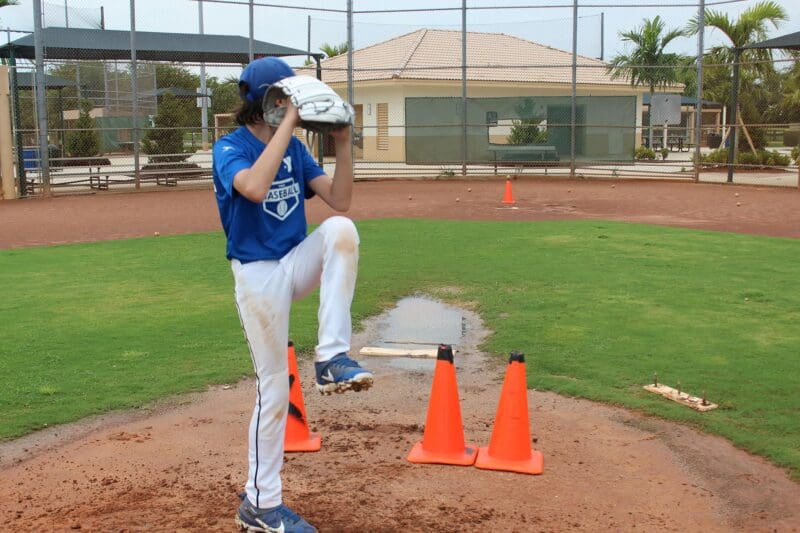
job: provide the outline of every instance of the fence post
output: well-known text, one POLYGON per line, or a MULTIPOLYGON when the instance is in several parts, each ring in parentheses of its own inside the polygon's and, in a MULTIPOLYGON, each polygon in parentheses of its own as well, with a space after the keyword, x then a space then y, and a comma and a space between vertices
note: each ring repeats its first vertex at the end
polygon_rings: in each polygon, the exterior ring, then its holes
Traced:
POLYGON ((729 131, 730 147, 728 153, 728 159, 727 180, 728 184, 733 182, 733 172, 738 141, 737 136, 737 123, 736 125, 738 102, 739 68, 741 48, 734 48, 734 58, 731 95, 730 129, 729 131))
POLYGON ((700 146, 702 137, 702 108, 703 86, 703 66, 704 40, 704 20, 705 0, 699 0, 697 17, 698 22, 697 27, 698 27, 697 58, 696 62, 697 68, 697 84, 696 95, 695 118, 695 151, 694 174, 694 181, 698 183, 700 176, 700 166, 701 150, 700 146))
POLYGON ((13 127, 15 139, 16 156, 18 183, 18 194, 21 199, 27 196, 27 185, 26 172, 24 164, 23 143, 21 127, 18 76, 17 66, 14 49, 11 47, 9 55, 9 63, 11 83, 11 94, 13 117, 13 127))
POLYGON ((249 47, 249 62, 252 62, 254 59, 254 0, 249 0, 249 35, 248 39, 249 47))
POLYGON ((50 196, 49 150, 46 96, 46 90, 44 66, 44 49, 42 19, 42 5, 41 0, 34 0, 33 5, 36 77, 37 81, 35 89, 36 99, 36 111, 38 130, 39 152, 39 170, 43 184, 43 196, 50 196))
POLYGON ((466 176, 467 172, 467 80, 467 15, 466 0, 462 0, 462 67, 462 93, 461 97, 462 103, 462 176, 466 176))
POLYGON ((140 163, 139 135, 138 116, 138 70, 136 48, 136 29, 135 0, 130 0, 130 21, 131 25, 130 36, 131 60, 131 81, 132 103, 132 125, 133 127, 132 136, 134 155, 134 161, 135 189, 141 188, 140 163))
MULTIPOLYGON (((347 42, 348 46, 347 57, 347 84, 348 102, 354 106, 353 55, 354 51, 353 34, 353 0, 347 0, 347 42)), ((355 146, 351 139, 355 128, 351 126, 351 138, 350 147, 351 165, 353 169, 355 165, 355 146)))
POLYGON ((570 177, 575 178, 576 140, 576 110, 577 88, 577 31, 578 9, 578 0, 573 0, 573 16, 572 20, 573 24, 572 39, 572 67, 571 98, 571 123, 570 127, 571 131, 570 156, 570 177))
MULTIPOLYGON (((205 62, 201 62, 200 68, 201 118, 201 141, 203 150, 208 150, 208 99, 206 95, 207 91, 206 77, 205 62)), ((203 4, 203 0, 198 0, 199 34, 204 35, 203 4)), ((194 136, 192 136, 193 147, 194 149, 194 136)))

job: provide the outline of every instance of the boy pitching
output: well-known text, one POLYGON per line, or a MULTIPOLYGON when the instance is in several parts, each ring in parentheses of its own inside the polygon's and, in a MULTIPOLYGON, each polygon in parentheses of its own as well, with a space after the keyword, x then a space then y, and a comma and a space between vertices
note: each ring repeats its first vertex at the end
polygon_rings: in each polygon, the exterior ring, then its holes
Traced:
POLYGON ((227 252, 235 282, 235 300, 256 373, 256 401, 249 429, 249 469, 246 492, 235 519, 242 531, 311 532, 317 530, 282 503, 280 471, 284 456, 283 442, 289 399, 287 351, 290 305, 320 286, 318 343, 315 348, 316 387, 323 393, 365 390, 372 385, 373 375, 348 356, 351 336, 351 307, 357 274, 359 238, 354 224, 343 216, 330 217, 308 236, 304 202, 316 195, 336 211, 343 212, 350 208, 353 180, 349 127, 334 131, 336 167, 332 178, 319 166, 302 143, 291 134, 300 122, 298 111, 288 99, 279 99, 275 106, 287 108, 277 127, 265 122, 262 99, 269 86, 286 77, 295 76, 293 69, 280 59, 270 57, 253 60, 241 73, 239 85, 243 103, 236 117, 239 128, 217 141, 213 148, 213 182, 222 224, 227 240, 227 252))

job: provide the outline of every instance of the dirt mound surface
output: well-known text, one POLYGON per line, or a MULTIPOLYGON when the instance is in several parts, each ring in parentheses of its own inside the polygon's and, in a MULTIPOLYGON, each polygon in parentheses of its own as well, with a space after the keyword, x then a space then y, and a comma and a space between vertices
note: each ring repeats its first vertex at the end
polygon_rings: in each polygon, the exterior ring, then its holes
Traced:
MULTIPOLYGON (((800 528, 800 486, 765 461, 736 449, 725 440, 626 410, 541 392, 528 391, 534 446, 545 455, 545 473, 540 476, 484 471, 469 467, 413 465, 404 460, 411 447, 422 435, 434 362, 367 357, 364 363, 376 373, 375 387, 367 392, 322 397, 312 389, 313 368, 310 360, 299 362, 306 406, 313 430, 322 433, 323 447, 318 453, 287 454, 283 473, 286 502, 323 531, 502 531, 627 530, 664 531, 792 531, 800 528)), ((220 387, 147 410, 107 416, 43 432, 1 446, 0 527, 3 531, 167 531, 234 531, 233 517, 246 474, 246 433, 256 388, 251 380, 229 387, 220 387)), ((466 440, 479 446, 488 443, 505 367, 474 349, 483 334, 478 317, 465 310, 467 337, 455 356, 466 440)), ((377 339, 382 318, 377 316, 353 342, 356 349, 377 339)))

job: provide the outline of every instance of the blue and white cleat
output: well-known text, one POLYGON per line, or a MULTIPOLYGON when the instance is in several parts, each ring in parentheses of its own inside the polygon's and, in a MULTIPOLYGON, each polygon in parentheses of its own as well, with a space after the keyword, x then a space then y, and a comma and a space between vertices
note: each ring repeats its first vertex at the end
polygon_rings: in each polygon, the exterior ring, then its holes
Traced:
POLYGON ((359 363, 352 359, 345 353, 340 353, 328 361, 315 363, 316 377, 316 387, 322 394, 342 393, 348 390, 359 391, 368 389, 372 386, 374 377, 372 373, 362 368, 359 363))
POLYGON ((240 531, 267 533, 316 533, 317 529, 311 525, 283 504, 273 508, 265 509, 258 508, 252 505, 247 498, 243 498, 235 519, 236 524, 240 531))

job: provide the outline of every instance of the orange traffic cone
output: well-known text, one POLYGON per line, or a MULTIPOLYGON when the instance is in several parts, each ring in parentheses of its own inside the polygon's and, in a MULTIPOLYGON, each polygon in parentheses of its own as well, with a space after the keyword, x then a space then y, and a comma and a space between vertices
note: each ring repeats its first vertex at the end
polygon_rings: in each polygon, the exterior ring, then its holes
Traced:
POLYGON ((513 196, 512 187, 510 179, 506 180, 505 190, 502 202, 505 205, 514 205, 515 201, 513 196))
POLYGON ((480 448, 475 467, 483 469, 500 470, 531 474, 541 474, 543 470, 543 453, 531 449, 525 369, 524 354, 512 351, 509 361, 489 446, 480 448))
POLYGON ((321 450, 321 435, 309 431, 301 387, 299 379, 294 344, 289 340, 288 349, 289 383, 290 383, 289 406, 285 432, 284 447, 284 452, 308 452, 321 450))
POLYGON ((411 463, 430 463, 460 465, 468 466, 474 463, 477 453, 475 446, 465 444, 452 347, 448 345, 440 345, 438 350, 431 394, 424 433, 422 441, 415 444, 407 458, 411 463))

